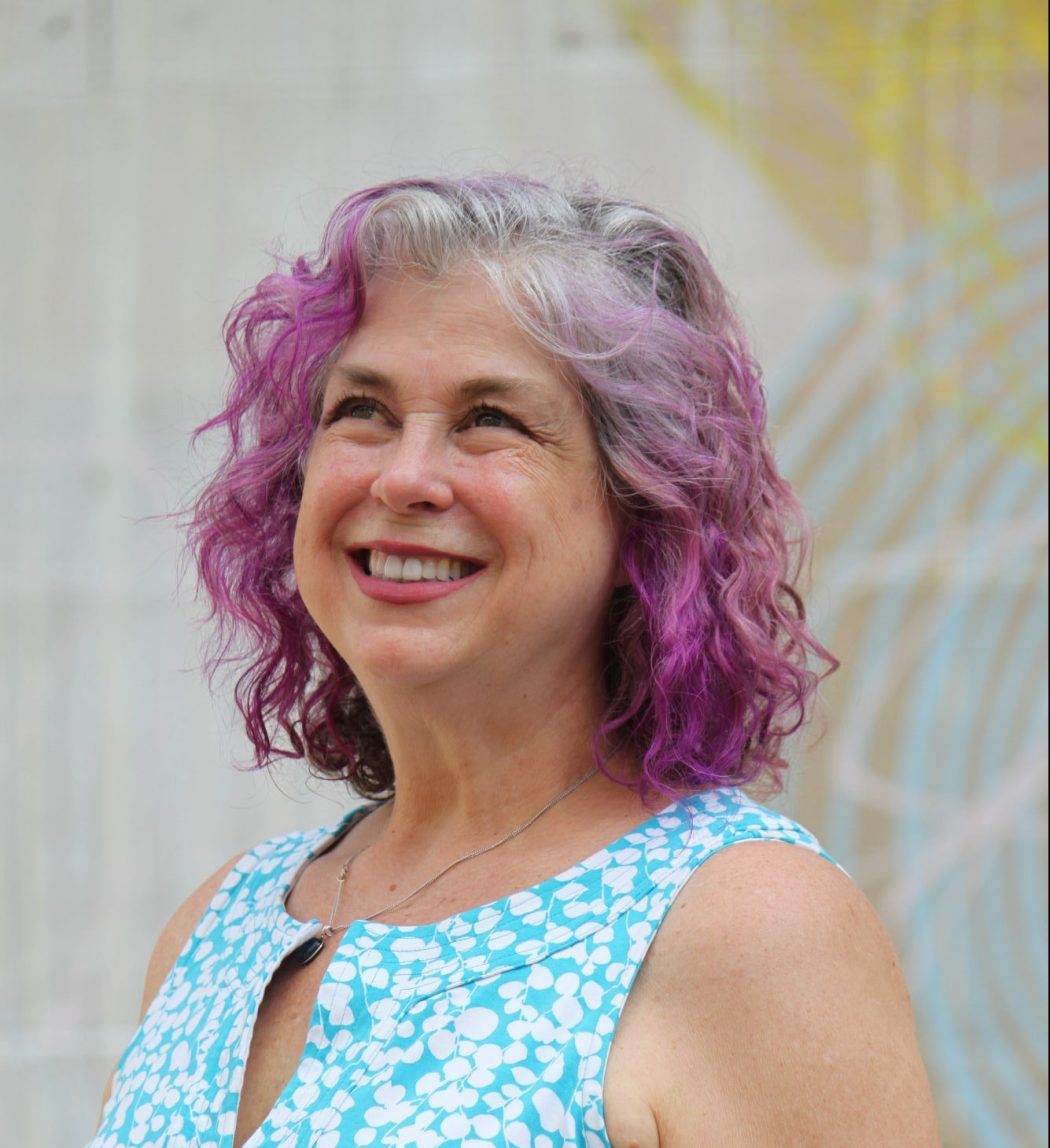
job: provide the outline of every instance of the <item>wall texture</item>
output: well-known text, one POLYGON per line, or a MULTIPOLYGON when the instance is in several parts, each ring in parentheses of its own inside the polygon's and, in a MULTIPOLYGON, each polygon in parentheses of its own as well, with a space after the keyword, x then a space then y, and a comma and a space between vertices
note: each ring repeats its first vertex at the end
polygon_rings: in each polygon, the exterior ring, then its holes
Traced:
POLYGON ((188 449, 187 433, 214 408, 225 373, 218 328, 232 299, 267 268, 267 249, 311 247, 334 201, 356 187, 400 174, 510 167, 550 176, 568 167, 668 208, 700 232, 746 312, 765 365, 783 465, 820 522, 813 603, 822 631, 845 665, 827 688, 821 740, 802 743, 787 800, 872 895, 898 943, 908 972, 948 1148, 1046 1145, 1046 256, 1047 240, 1046 7, 1037 0, 800 0, 529 0, 272 1, 8 0, 0 5, 0 222, 6 273, 0 279, 0 625, 2 640, 0 1087, 5 1143, 55 1148, 88 1139, 104 1078, 132 1029, 145 959, 160 925, 188 889, 233 852, 276 830, 333 819, 345 796, 287 770, 271 779, 232 768, 245 755, 223 694, 212 700, 199 679, 190 582, 177 592, 177 536, 165 517, 209 463, 188 449))

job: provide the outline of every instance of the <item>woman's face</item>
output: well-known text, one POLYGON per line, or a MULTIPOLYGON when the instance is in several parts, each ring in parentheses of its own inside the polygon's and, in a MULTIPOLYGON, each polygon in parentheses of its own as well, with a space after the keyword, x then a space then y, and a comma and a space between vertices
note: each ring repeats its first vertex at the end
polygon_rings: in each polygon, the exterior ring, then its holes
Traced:
POLYGON ((347 341, 327 379, 318 428, 309 453, 293 550, 300 596, 314 619, 367 689, 377 681, 419 686, 455 677, 487 687, 504 681, 523 691, 540 675, 598 690, 603 623, 618 574, 619 527, 603 496, 594 434, 578 396, 549 359, 525 339, 482 280, 465 276, 437 284, 400 276, 372 281, 363 320, 347 341))

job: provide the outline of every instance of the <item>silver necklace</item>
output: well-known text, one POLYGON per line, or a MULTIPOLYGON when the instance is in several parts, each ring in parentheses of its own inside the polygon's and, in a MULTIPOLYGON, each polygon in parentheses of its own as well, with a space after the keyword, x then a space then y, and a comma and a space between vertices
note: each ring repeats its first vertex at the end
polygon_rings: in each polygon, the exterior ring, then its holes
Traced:
MULTIPOLYGON (((507 843, 527 830, 541 817, 566 798, 598 772, 596 767, 590 770, 557 795, 524 822, 493 843, 474 849, 455 859, 406 895, 369 915, 355 920, 371 921, 400 907, 434 884, 453 869, 468 861, 490 852, 507 843)), ((304 942, 292 953, 299 965, 306 965, 320 953, 326 941, 349 928, 352 922, 340 925, 334 924, 339 908, 344 885, 353 862, 370 847, 366 847, 355 852, 343 863, 338 874, 336 890, 328 920, 318 934, 304 942)))

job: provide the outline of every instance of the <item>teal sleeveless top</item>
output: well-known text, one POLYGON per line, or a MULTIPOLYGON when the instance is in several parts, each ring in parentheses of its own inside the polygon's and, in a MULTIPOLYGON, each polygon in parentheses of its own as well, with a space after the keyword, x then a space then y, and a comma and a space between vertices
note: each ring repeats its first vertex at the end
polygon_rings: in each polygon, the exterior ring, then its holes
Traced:
MULTIPOLYGON (((678 891, 708 857, 737 841, 775 840, 822 852, 814 837, 787 817, 758 805, 738 790, 722 789, 682 799, 555 878, 433 924, 407 927, 356 921, 343 935, 322 981, 299 1067, 246 1148, 349 1148, 364 1145, 550 1148, 607 1146, 602 1094, 604 1072, 618 1019, 647 950, 678 891)), ((99 1130, 87 1148, 230 1148, 234 1134, 241 1081, 255 1017, 268 981, 285 958, 320 931, 321 922, 298 922, 285 911, 285 897, 305 864, 332 844, 364 810, 357 809, 334 829, 292 834, 269 841, 244 856, 225 879, 155 998, 118 1066, 99 1130)))

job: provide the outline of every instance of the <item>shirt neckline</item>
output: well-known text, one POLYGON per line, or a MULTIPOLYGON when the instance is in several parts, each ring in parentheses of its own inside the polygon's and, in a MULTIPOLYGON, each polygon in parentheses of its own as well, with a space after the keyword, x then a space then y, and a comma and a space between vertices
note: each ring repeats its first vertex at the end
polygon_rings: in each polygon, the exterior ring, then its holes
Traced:
MULTIPOLYGON (((480 964, 481 951, 472 961, 467 939, 497 931, 502 920, 514 919, 516 929, 534 913, 541 915, 535 936, 506 955, 517 964, 530 963, 555 948, 573 943, 608 921, 615 902, 625 907, 652 887, 661 870, 676 868, 666 844, 681 830, 692 825, 700 802, 703 808, 732 792, 726 788, 678 798, 623 834, 563 870, 532 885, 432 922, 396 924, 355 919, 339 934, 333 962, 372 949, 371 959, 401 967, 438 961, 447 973, 453 965, 480 964)), ((335 846, 358 820, 380 807, 381 802, 367 802, 349 811, 334 827, 315 830, 291 855, 276 888, 278 916, 286 937, 304 938, 317 935, 324 924, 319 920, 302 921, 289 913, 286 900, 307 864, 335 846)), ((492 969, 491 952, 485 968, 492 969)), ((681 839, 676 853, 686 848, 681 839)))

